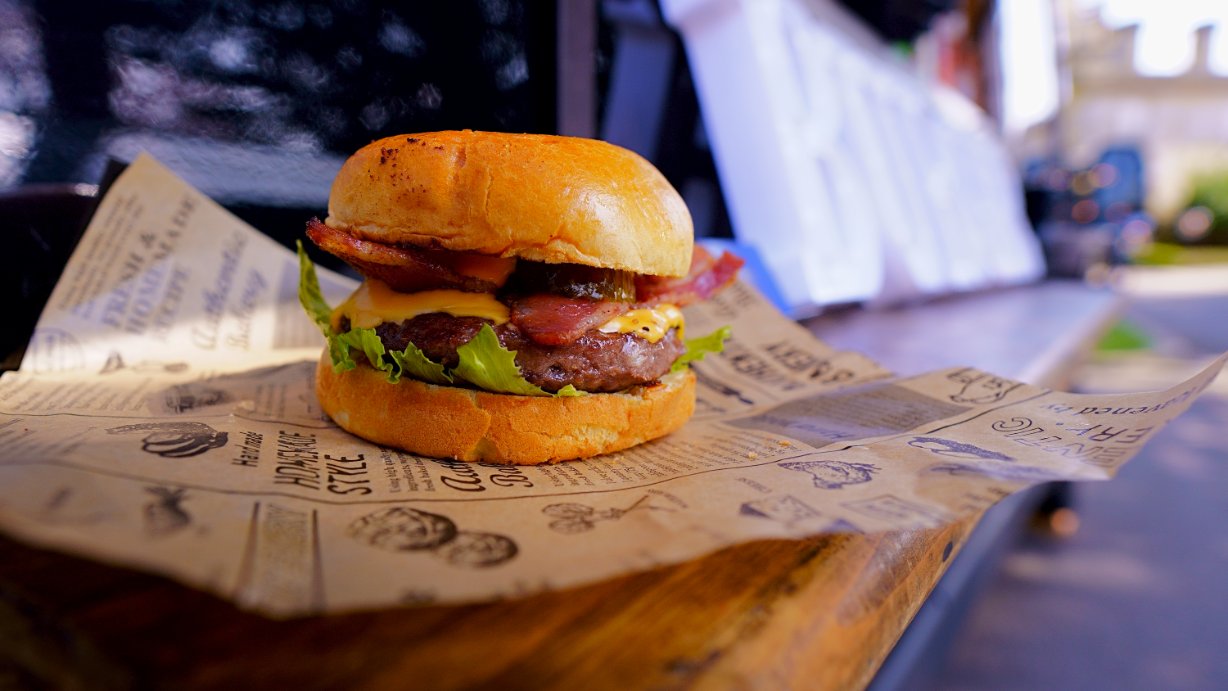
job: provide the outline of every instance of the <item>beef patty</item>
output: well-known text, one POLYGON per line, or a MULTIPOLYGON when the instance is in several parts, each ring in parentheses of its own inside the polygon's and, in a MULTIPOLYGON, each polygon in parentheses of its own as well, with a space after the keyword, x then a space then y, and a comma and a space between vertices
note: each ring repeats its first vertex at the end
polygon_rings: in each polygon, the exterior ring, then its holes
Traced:
MULTIPOLYGON (((686 350, 674 328, 655 344, 632 334, 606 333, 591 329, 573 343, 559 346, 541 345, 524 336, 511 322, 492 326, 502 346, 517 353, 515 358, 526 380, 547 391, 554 392, 569 384, 588 392, 613 392, 654 381, 668 372, 672 364, 686 350)), ((457 348, 471 340, 487 320, 475 317, 454 317, 440 312, 418 316, 399 323, 386 322, 375 328, 387 350, 402 350, 411 342, 433 361, 453 368, 459 363, 457 348)))

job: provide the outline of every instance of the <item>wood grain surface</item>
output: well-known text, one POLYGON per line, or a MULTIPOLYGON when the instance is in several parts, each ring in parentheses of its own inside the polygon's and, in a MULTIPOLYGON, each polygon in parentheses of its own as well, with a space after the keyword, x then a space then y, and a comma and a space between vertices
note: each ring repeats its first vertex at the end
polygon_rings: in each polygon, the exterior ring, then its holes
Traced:
MULTIPOLYGON (((483 605, 414 608, 286 621, 267 620, 164 578, 33 548, 0 537, 0 687, 111 689, 142 688, 207 689, 265 688, 564 689, 780 689, 845 689, 865 687, 976 524, 970 519, 937 529, 868 535, 832 535, 796 541, 761 541, 733 547, 681 565, 639 573, 589 586, 483 605)), ((806 322, 813 331, 843 347, 857 347, 904 374, 964 363, 1049 386, 1108 321, 1115 301, 1110 295, 1067 283, 949 299, 900 311, 849 311, 806 322), (1007 325, 994 332, 975 326, 1007 325)))
POLYGON ((758 542, 731 548, 682 565, 628 576, 590 586, 495 604, 386 611, 290 621, 268 620, 158 577, 1 541, 4 582, 0 629, 14 663, 33 677, 62 688, 243 688, 255 683, 268 688, 574 688, 597 689, 666 688, 855 688, 865 685, 937 580, 971 524, 963 523, 932 531, 758 542))

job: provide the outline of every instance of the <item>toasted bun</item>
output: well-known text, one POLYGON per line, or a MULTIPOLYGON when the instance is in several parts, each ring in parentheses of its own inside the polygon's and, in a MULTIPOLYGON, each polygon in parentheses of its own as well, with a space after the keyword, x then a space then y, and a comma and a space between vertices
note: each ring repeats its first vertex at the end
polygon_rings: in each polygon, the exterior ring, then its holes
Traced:
POLYGON ((651 164, 631 151, 601 141, 557 136, 459 131, 393 136, 366 145, 345 162, 332 185, 326 224, 376 242, 406 244, 555 263, 571 263, 664 276, 685 276, 692 260, 693 226, 688 210, 677 192, 651 164))
POLYGON ((335 373, 326 349, 317 366, 316 386, 318 398, 325 412, 342 428, 367 440, 427 456, 515 464, 539 464, 587 457, 621 450, 665 435, 682 426, 692 415, 695 403, 695 377, 689 370, 665 376, 657 385, 636 387, 624 392, 558 398, 496 394, 455 387, 439 386, 405 378, 394 384, 364 362, 348 372, 335 373))

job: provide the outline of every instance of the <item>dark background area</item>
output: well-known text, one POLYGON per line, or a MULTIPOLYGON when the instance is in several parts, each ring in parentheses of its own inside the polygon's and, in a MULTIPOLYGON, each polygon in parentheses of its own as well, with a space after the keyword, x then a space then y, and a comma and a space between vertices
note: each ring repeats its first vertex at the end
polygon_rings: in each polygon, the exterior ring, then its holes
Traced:
MULTIPOLYGON (((638 150, 654 162, 688 200, 700 236, 730 237, 732 232, 681 42, 664 23, 655 0, 451 0, 445 3, 368 3, 355 0, 292 2, 134 0, 82 3, 66 0, 0 0, 0 210, 11 228, 9 250, 0 260, 0 288, 21 305, 0 349, 13 365, 90 212, 92 190, 72 183, 99 184, 110 160, 129 161, 144 150, 246 221, 288 246, 302 235, 304 220, 325 212, 330 181, 346 155, 377 137, 450 128, 601 136, 638 150), (635 65, 620 89, 610 89, 619 59, 635 65), (625 122, 612 122, 606 113, 622 113, 625 122)), ((955 0, 848 0, 845 4, 890 41, 910 41, 955 0)), ((342 268, 332 257, 312 253, 324 266, 342 268)))
POLYGON ((546 132, 553 131, 553 15, 552 3, 515 3, 497 0, 383 6, 351 1, 258 3, 230 0, 213 3, 119 1, 87 4, 54 0, 29 5, 42 35, 50 101, 41 118, 40 142, 25 179, 32 181, 63 179, 77 158, 117 126, 313 152, 348 152, 375 138, 396 132, 462 128, 546 132))
MULTIPOLYGON (((40 182, 96 182, 108 155, 130 159, 135 146, 180 150, 200 179, 252 178, 249 194, 227 189, 221 201, 229 205, 301 206, 326 192, 327 179, 316 183, 312 193, 279 194, 242 155, 335 161, 376 138, 410 132, 463 128, 539 133, 600 134, 611 69, 625 33, 655 31, 672 49, 658 69, 668 72, 669 93, 656 110, 661 126, 651 156, 681 190, 690 175, 714 176, 683 51, 652 0, 563 1, 461 0, 444 3, 367 3, 356 0, 258 3, 247 0, 222 0, 205 4, 176 0, 120 0, 89 4, 63 0, 0 0, 0 109, 14 144, 0 149, 7 161, 0 173, 0 189, 40 182), (560 107, 576 85, 559 83, 560 62, 588 62, 580 71, 591 78, 591 127, 561 126, 560 107), (564 54, 566 39, 590 32, 584 53, 564 54), (641 20, 633 25, 624 18, 637 12, 641 20)), ((910 41, 955 0, 848 0, 845 4, 891 41, 910 41)), ((727 235, 727 221, 705 231, 727 235)))

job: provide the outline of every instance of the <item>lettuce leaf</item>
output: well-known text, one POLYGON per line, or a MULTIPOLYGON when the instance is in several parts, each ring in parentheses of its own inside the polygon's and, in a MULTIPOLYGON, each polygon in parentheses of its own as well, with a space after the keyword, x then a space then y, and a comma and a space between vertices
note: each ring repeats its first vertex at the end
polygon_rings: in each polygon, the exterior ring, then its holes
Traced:
MULTIPOLYGON (((460 360, 458 365, 453 371, 454 375, 490 392, 537 396, 548 396, 552 394, 525 380, 515 360, 516 353, 503 347, 489 324, 483 324, 478 333, 467 343, 457 349, 460 360)), ((579 396, 585 393, 568 384, 558 391, 554 396, 579 396)))
POLYGON ((371 366, 385 373, 391 383, 399 380, 401 370, 400 366, 384 359, 386 350, 376 331, 371 328, 356 328, 341 334, 330 334, 330 352, 341 351, 345 353, 342 363, 338 363, 334 357, 334 370, 338 372, 345 371, 353 368, 352 360, 349 354, 349 350, 358 350, 363 353, 371 366), (334 349, 332 341, 336 340, 341 346, 334 349))
POLYGON ((343 337, 349 334, 335 334, 329 333, 326 337, 331 360, 334 368, 334 372, 339 373, 353 369, 357 366, 350 353, 351 346, 349 341, 343 337))
POLYGON ((356 328, 341 334, 328 334, 328 340, 335 371, 339 373, 353 369, 356 365, 350 353, 351 349, 361 351, 374 368, 383 372, 390 383, 397 383, 404 374, 423 381, 438 384, 450 384, 453 380, 442 364, 433 362, 411 342, 403 351, 387 351, 374 328, 356 328))
POLYGON ((685 342, 686 350, 674 363, 671 368, 671 372, 676 372, 688 367, 690 363, 703 359, 708 353, 719 353, 723 351, 725 342, 731 335, 731 326, 722 326, 706 336, 690 339, 685 342))
POLYGON ((402 372, 414 378, 437 384, 449 384, 453 383, 453 377, 442 364, 433 362, 413 343, 409 343, 403 351, 391 351, 389 354, 393 360, 400 368, 402 372))
MULTIPOLYGON (((304 309, 327 337, 331 334, 331 316, 332 310, 323 297, 314 265, 306 253, 301 240, 296 241, 300 273, 300 277, 298 293, 300 302, 304 309)), ((334 355, 334 365, 337 359, 334 355)))
MULTIPOLYGON (((352 331, 344 334, 333 334, 331 323, 332 309, 324 299, 314 265, 305 251, 302 243, 299 239, 296 243, 300 277, 298 291, 300 303, 308 315, 317 325, 326 338, 331 360, 335 371, 339 373, 353 369, 356 365, 350 353, 351 347, 367 352, 362 335, 352 331)), ((379 350, 383 351, 383 347, 376 339, 379 350)))

